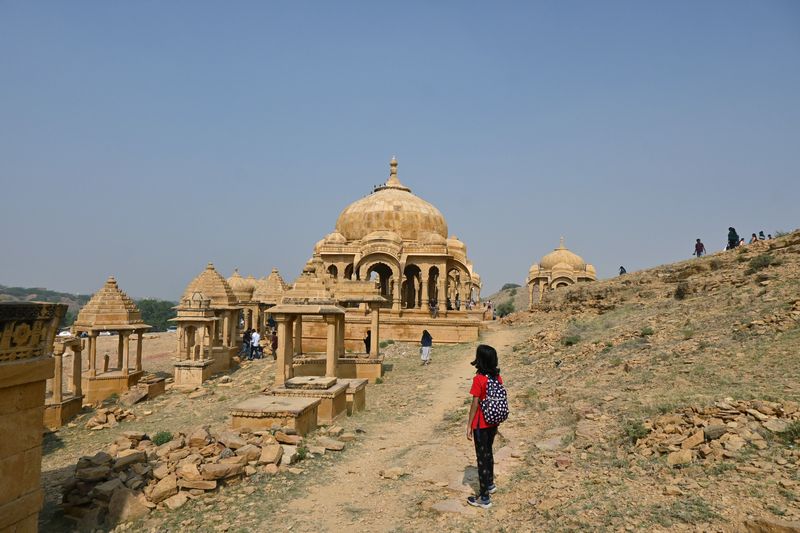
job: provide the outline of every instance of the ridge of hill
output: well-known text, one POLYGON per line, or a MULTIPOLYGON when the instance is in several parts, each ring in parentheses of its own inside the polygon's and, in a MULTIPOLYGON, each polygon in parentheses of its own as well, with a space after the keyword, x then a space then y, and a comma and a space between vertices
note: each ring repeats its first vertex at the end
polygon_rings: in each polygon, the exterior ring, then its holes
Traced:
MULTIPOLYGON (((60 326, 68 326, 73 323, 79 311, 90 299, 92 295, 76 294, 55 291, 44 288, 29 288, 0 285, 0 302, 9 301, 19 301, 24 302, 35 301, 67 304, 67 311, 60 326)), ((176 312, 171 308, 177 304, 171 301, 148 298, 135 299, 145 322, 153 326, 153 331, 163 331, 167 328, 169 319, 175 317, 176 312)))
POLYGON ((800 231, 732 250, 595 282, 576 285, 548 293, 544 303, 532 311, 517 312, 501 320, 514 340, 506 346, 498 346, 513 415, 506 430, 520 431, 531 454, 514 480, 513 494, 535 495, 510 512, 509 529, 558 523, 563 530, 707 530, 782 531, 756 528, 756 524, 800 519, 800 231))

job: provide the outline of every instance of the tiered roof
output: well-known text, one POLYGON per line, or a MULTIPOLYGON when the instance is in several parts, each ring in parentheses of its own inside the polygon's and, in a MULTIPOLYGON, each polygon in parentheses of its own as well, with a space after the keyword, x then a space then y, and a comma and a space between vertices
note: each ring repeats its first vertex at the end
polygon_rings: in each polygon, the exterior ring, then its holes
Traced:
POLYGON ((152 327, 144 323, 139 310, 131 298, 121 290, 120 290, 114 277, 110 276, 100 290, 96 292, 79 313, 74 324, 75 331, 104 330, 131 330, 148 329, 152 327))
POLYGON ((202 294, 207 299, 211 300, 211 307, 216 308, 231 308, 238 307, 238 301, 236 296, 227 281, 215 268, 213 264, 209 262, 205 270, 193 280, 190 282, 185 291, 182 299, 191 298, 195 292, 202 294))

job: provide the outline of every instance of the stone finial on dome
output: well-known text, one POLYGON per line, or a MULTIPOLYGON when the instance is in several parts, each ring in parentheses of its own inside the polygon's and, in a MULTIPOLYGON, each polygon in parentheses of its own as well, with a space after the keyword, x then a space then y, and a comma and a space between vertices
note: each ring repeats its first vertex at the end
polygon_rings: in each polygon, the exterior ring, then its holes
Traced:
POLYGON ((565 245, 565 241, 564 236, 561 236, 560 239, 560 243, 558 248, 556 249, 566 249, 565 245))
POLYGON ((397 172, 398 162, 395 156, 393 156, 390 162, 390 175, 388 179, 385 184, 381 186, 376 188, 375 191, 378 191, 386 189, 395 189, 409 192, 412 190, 402 184, 397 176, 397 172))

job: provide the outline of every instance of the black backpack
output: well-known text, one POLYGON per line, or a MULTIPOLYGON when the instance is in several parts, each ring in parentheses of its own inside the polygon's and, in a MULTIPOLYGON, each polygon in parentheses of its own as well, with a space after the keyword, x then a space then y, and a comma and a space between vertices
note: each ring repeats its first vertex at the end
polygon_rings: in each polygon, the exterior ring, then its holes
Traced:
POLYGON ((507 399, 507 393, 504 387, 495 376, 495 378, 487 376, 486 397, 480 404, 484 419, 487 424, 493 426, 498 425, 506 420, 509 414, 509 409, 507 399))

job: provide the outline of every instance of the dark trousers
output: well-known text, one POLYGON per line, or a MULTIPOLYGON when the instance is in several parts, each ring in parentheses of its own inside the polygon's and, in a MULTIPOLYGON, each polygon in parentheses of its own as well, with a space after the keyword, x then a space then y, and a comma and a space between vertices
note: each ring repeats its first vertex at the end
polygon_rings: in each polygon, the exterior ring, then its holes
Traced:
POLYGON ((493 427, 476 429, 473 430, 473 439, 476 453, 480 488, 480 496, 489 497, 488 488, 494 483, 493 474, 494 463, 493 458, 493 444, 497 431, 497 426, 493 427))

